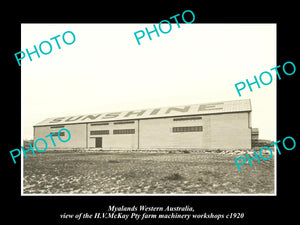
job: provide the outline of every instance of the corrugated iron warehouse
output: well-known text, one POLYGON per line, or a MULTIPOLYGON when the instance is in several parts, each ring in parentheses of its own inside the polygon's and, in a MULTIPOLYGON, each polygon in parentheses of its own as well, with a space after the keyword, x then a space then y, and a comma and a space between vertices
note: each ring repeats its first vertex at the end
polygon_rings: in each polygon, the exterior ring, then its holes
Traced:
MULTIPOLYGON (((88 149, 97 148, 111 150, 127 149, 131 150, 146 149, 250 149, 252 137, 251 114, 251 103, 249 98, 245 100, 239 100, 181 106, 150 109, 86 115, 52 118, 47 119, 39 123, 34 126, 34 139, 43 138, 51 133, 56 132, 63 128, 69 129, 72 138, 67 142, 62 142, 58 140, 57 134, 53 138, 56 144, 55 149, 72 149, 77 148, 88 149)), ((54 148, 49 136, 48 148, 54 148)), ((69 134, 65 132, 61 132, 60 135, 63 140, 65 135, 69 134)), ((39 142, 41 149, 44 149, 44 143, 39 142)), ((256 128, 254 139, 258 135, 256 128)))

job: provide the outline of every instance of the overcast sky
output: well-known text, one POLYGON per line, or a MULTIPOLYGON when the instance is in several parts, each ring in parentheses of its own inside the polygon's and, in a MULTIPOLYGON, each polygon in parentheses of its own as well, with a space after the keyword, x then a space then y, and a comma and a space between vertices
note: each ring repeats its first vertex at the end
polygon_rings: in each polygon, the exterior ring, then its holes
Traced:
POLYGON ((23 139, 33 138, 33 125, 49 117, 54 117, 120 111, 223 101, 250 98, 252 105, 252 126, 260 129, 260 138, 276 140, 276 77, 275 72, 269 69, 276 66, 276 24, 180 24, 180 29, 174 23, 170 33, 166 34, 161 33, 159 38, 153 32, 151 41, 147 36, 140 40, 141 45, 137 44, 133 33, 139 30, 152 29, 154 24, 22 24, 21 50, 28 48, 29 52, 34 50, 33 45, 39 46, 42 41, 50 41, 53 48, 51 53, 47 55, 40 54, 40 59, 33 53, 31 62, 27 57, 22 62, 22 119, 23 139), (246 89, 242 93, 242 97, 238 96, 234 85, 247 79, 254 81, 253 75, 259 76, 262 71, 270 71, 274 78, 272 84, 259 88, 253 86, 253 93, 246 89), (66 45, 59 36, 58 40, 62 49, 58 49, 54 40, 49 39, 55 36, 60 35, 67 31, 72 31, 77 38, 73 45, 66 45))

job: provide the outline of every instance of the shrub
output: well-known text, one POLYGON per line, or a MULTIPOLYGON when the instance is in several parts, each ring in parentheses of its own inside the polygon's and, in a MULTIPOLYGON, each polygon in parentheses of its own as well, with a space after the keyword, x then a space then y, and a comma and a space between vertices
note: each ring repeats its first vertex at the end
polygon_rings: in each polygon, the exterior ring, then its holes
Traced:
POLYGON ((108 163, 119 163, 119 161, 115 160, 108 160, 108 163))
POLYGON ((177 173, 174 173, 170 175, 165 177, 166 180, 182 180, 184 177, 177 173))
POLYGON ((186 154, 191 152, 187 150, 186 150, 181 151, 184 153, 186 154))

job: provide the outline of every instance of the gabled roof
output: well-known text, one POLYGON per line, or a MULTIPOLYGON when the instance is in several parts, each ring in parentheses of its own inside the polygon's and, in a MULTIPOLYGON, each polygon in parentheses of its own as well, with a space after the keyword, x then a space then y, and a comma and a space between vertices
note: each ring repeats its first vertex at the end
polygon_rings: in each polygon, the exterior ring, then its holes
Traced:
POLYGON ((251 111, 251 106, 250 99, 243 99, 245 100, 240 100, 217 102, 211 103, 197 104, 181 106, 168 107, 137 110, 119 112, 105 113, 93 114, 89 115, 67 116, 63 117, 49 118, 42 121, 34 126, 41 126, 62 124, 66 124, 98 122, 110 121, 129 120, 135 119, 158 118, 164 117, 183 116, 202 115, 223 113, 240 112, 244 112, 251 111))

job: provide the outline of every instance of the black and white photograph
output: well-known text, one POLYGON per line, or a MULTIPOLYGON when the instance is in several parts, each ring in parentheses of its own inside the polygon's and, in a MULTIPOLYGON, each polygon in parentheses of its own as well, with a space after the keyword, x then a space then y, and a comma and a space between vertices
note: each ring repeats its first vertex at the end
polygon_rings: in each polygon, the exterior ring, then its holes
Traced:
MULTIPOLYGON (((62 34, 56 39, 61 49, 57 47, 54 40, 51 54, 38 57, 36 52, 31 55, 32 61, 25 57, 22 61, 22 112, 23 140, 41 150, 46 150, 35 155, 28 154, 28 159, 23 159, 23 194, 190 194, 251 194, 276 194, 275 184, 276 170, 274 162, 275 152, 266 151, 273 157, 269 160, 254 159, 238 168, 235 159, 248 153, 251 157, 255 156, 252 151, 276 141, 276 80, 267 86, 254 81, 264 71, 269 71, 276 66, 276 24, 183 24, 178 28, 176 24, 171 24, 172 30, 167 34, 149 33, 153 40, 141 39, 138 46, 133 32, 154 26, 149 24, 22 24, 22 48, 34 45, 33 39, 38 40, 51 39, 53 34, 62 34), (244 81, 247 85, 246 78, 251 84, 243 90, 237 85, 242 96, 238 94, 235 84, 244 81), (65 39, 67 43, 75 42, 70 45, 63 44, 65 39), (44 138, 53 133, 52 137, 44 138)), ((47 52, 47 44, 41 44, 40 49, 47 52)), ((267 83, 268 76, 262 76, 262 81, 267 83)))
POLYGON ((8 9, 4 48, 5 70, 8 74, 3 77, 4 153, 3 158, 5 190, 3 218, 12 223, 49 224, 248 224, 273 223, 283 219, 285 224, 292 224, 297 220, 296 207, 291 203, 296 200, 297 146, 297 84, 296 77, 298 64, 295 47, 296 32, 294 6, 288 3, 266 7, 261 5, 241 3, 232 7, 228 2, 222 6, 217 3, 195 6, 157 5, 153 3, 117 4, 113 7, 99 3, 82 2, 67 6, 41 3, 35 7, 17 5, 8 9))

